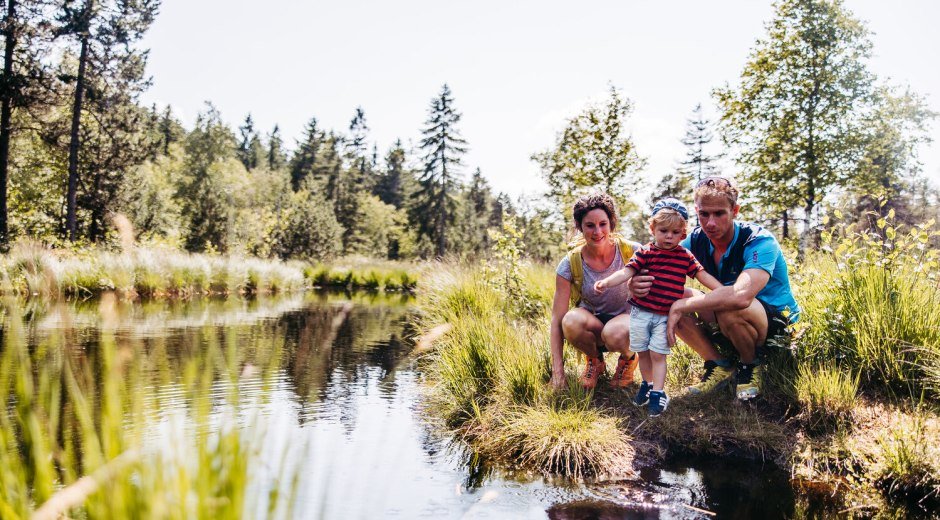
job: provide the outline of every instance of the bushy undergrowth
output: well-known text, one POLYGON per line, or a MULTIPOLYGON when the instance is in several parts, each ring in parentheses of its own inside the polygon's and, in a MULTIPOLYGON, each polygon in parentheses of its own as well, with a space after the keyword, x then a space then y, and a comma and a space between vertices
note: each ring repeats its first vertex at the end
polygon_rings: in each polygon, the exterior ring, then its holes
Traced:
POLYGON ((917 399, 924 390, 935 399, 940 398, 934 378, 938 371, 937 363, 940 358, 940 288, 938 284, 938 251, 927 248, 930 237, 938 234, 931 223, 907 229, 894 228, 889 218, 879 220, 871 231, 857 233, 853 227, 839 228, 823 235, 826 246, 799 270, 801 303, 804 310, 802 319, 808 324, 797 344, 800 359, 810 362, 826 363, 848 373, 858 374, 862 387, 870 391, 890 393, 899 398, 917 399))
POLYGON ((431 406, 449 428, 459 432, 482 454, 547 473, 574 476, 606 474, 627 470, 633 453, 628 435, 619 428, 618 420, 589 404, 590 396, 582 392, 574 380, 572 392, 562 398, 550 391, 546 385, 550 372, 547 319, 549 293, 543 289, 550 281, 544 269, 524 267, 507 271, 498 262, 485 269, 442 266, 424 280, 418 298, 422 313, 418 329, 429 330, 445 322, 452 326, 426 358, 428 376, 433 385, 430 397, 431 406))

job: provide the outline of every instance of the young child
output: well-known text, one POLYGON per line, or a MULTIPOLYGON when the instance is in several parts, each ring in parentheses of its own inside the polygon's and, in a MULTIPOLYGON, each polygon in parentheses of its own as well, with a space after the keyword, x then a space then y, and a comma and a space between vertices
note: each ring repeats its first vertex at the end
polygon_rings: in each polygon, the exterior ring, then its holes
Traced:
POLYGON ((667 408, 669 399, 664 390, 666 371, 666 357, 670 352, 666 336, 667 316, 672 303, 683 297, 686 276, 694 278, 711 290, 721 286, 720 282, 705 271, 693 255, 679 243, 687 236, 688 211, 681 202, 673 198, 668 198, 655 203, 649 225, 654 241, 636 251, 625 267, 606 278, 595 283, 594 289, 600 294, 607 289, 627 282, 643 268, 655 278, 648 294, 641 298, 631 297, 630 350, 638 354, 640 370, 643 380, 633 402, 637 406, 648 405, 650 416, 658 416, 667 408))

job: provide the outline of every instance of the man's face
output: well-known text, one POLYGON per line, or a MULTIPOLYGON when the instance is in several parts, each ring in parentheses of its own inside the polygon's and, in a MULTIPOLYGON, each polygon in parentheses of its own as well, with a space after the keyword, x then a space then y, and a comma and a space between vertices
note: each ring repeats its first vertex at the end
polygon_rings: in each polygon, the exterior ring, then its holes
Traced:
POLYGON ((699 219, 699 223, 705 234, 711 241, 728 242, 733 238, 733 220, 737 217, 739 205, 732 206, 729 200, 723 197, 702 197, 695 200, 696 212, 699 219))

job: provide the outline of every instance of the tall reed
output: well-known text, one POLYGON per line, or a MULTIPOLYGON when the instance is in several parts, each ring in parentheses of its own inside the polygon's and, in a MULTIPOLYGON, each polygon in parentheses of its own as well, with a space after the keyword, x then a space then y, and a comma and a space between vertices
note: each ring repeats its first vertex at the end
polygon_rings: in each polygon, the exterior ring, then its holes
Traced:
MULTIPOLYGON (((101 318, 99 339, 93 349, 85 352, 70 341, 71 331, 45 332, 31 348, 18 302, 6 300, 3 305, 4 348, 0 356, 0 400, 13 404, 0 412, 0 515, 4 518, 241 518, 258 509, 257 498, 245 493, 253 480, 251 467, 259 463, 261 428, 251 419, 245 427, 236 384, 240 374, 240 351, 252 345, 236 342, 235 333, 226 333, 222 344, 214 329, 207 330, 200 348, 175 368, 155 359, 152 366, 142 343, 119 338, 113 331, 118 322, 114 297, 104 297, 100 305, 101 318), (143 388, 144 370, 155 370, 187 400, 169 414, 143 388)), ((279 363, 279 348, 266 348, 254 356, 266 374, 279 363)), ((269 504, 271 515, 283 515, 291 500, 269 504)), ((288 472, 283 475, 289 483, 294 477, 288 472)), ((285 495, 292 492, 289 484, 284 487, 285 495)))

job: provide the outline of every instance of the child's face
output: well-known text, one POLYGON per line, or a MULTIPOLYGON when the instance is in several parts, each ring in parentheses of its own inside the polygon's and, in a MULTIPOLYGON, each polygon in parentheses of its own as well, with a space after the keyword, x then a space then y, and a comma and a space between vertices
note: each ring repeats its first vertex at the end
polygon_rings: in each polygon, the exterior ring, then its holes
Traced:
POLYGON ((655 244, 662 249, 671 249, 677 246, 687 235, 686 226, 669 226, 662 224, 657 225, 651 225, 651 231, 653 235, 655 244))

